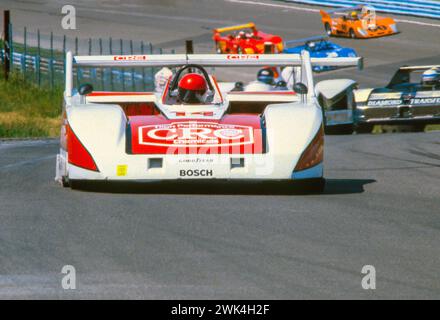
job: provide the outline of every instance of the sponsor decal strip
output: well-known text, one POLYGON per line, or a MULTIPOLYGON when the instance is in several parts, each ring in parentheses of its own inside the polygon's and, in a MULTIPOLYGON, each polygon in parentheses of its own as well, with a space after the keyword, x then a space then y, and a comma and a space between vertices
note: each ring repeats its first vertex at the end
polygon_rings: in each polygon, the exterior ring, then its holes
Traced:
POLYGON ((404 101, 400 99, 401 100, 372 100, 368 101, 368 106, 384 106, 407 105, 440 105, 440 97, 436 97, 432 98, 412 98, 407 102, 404 103, 404 101))

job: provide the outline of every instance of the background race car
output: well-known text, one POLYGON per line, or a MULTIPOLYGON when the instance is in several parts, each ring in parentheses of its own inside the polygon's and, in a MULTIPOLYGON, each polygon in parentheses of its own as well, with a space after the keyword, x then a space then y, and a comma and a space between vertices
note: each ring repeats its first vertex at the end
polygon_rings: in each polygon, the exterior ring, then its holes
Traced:
MULTIPOLYGON (((284 53, 294 53, 298 54, 305 50, 309 52, 311 57, 323 58, 326 57, 330 58, 345 57, 356 57, 358 56, 355 50, 351 48, 341 46, 328 40, 328 37, 322 36, 317 36, 310 38, 286 41, 284 44, 284 53)), ((328 66, 314 66, 312 71, 319 72, 333 70, 337 67, 328 66)))
POLYGON ((350 8, 345 8, 328 11, 320 10, 322 22, 328 36, 338 36, 363 39, 379 37, 396 34, 398 31, 394 19, 387 17, 381 17, 376 15, 373 7, 367 6, 357 6, 350 8))
POLYGON ((269 34, 259 31, 254 23, 245 24, 234 26, 215 29, 213 31, 213 39, 215 42, 215 48, 217 53, 236 53, 240 54, 242 53, 249 54, 260 53, 265 53, 265 44, 273 46, 274 53, 283 51, 283 42, 281 36, 269 34), (221 34, 225 32, 233 32, 226 35, 221 34))
POLYGON ((354 120, 359 132, 371 132, 373 125, 377 124, 398 125, 410 125, 413 131, 423 131, 426 124, 431 124, 440 123, 440 65, 430 65, 426 66, 405 66, 398 69, 387 86, 382 88, 372 88, 359 90, 355 91, 356 106, 354 120))
MULTIPOLYGON (((353 134, 355 126, 354 113, 355 106, 354 91, 357 87, 357 83, 349 79, 335 79, 331 80, 326 80, 318 82, 315 87, 315 93, 323 114, 323 121, 326 134, 353 134)), ((270 71, 270 68, 265 68, 260 70, 257 75, 257 80, 251 82, 245 85, 241 82, 223 82, 219 83, 221 90, 225 92, 235 93, 244 92, 250 93, 255 92, 273 92, 273 94, 281 94, 287 90, 292 90, 296 76, 292 67, 287 67, 283 69, 279 78, 275 78, 273 73, 271 77, 263 74, 264 71, 270 71)))

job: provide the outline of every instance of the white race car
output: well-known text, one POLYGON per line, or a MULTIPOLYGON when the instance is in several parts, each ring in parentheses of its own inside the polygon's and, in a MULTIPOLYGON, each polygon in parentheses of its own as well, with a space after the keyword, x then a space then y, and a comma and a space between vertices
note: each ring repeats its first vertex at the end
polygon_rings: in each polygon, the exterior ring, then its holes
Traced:
POLYGON ((323 172, 324 135, 322 111, 316 99, 313 80, 312 65, 352 66, 361 64, 361 58, 310 58, 306 51, 302 54, 252 55, 229 54, 225 55, 185 55, 75 56, 68 52, 66 60, 66 82, 60 152, 57 157, 56 180, 65 186, 78 187, 91 182, 138 182, 196 180, 219 181, 263 181, 298 182, 311 191, 322 191, 325 183, 323 172), (82 85, 77 90, 73 88, 73 66, 90 67, 156 67, 165 66, 178 69, 169 79, 162 92, 97 92, 89 85, 82 85), (214 76, 207 73, 204 67, 237 67, 241 66, 253 67, 272 66, 292 66, 295 70, 294 91, 266 92, 221 92, 214 76))

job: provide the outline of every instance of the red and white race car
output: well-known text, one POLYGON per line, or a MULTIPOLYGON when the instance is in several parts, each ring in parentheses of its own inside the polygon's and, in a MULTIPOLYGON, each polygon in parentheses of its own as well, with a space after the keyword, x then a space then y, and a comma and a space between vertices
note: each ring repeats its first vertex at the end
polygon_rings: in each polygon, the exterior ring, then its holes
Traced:
POLYGON ((101 181, 108 183, 119 181, 138 182, 189 180, 266 181, 302 182, 313 190, 322 191, 324 187, 323 166, 324 140, 322 111, 316 100, 313 79, 312 65, 324 65, 347 66, 360 64, 360 58, 310 58, 306 51, 302 55, 290 54, 264 55, 189 55, 183 54, 165 55, 117 56, 73 56, 69 51, 66 64, 66 82, 60 152, 57 157, 56 180, 66 186, 76 187, 86 182, 101 181), (90 67, 130 67, 166 66, 178 69, 169 79, 162 92, 94 92, 90 85, 81 86, 77 91, 73 87, 73 66, 90 67), (232 66, 260 67, 265 66, 290 66, 296 69, 294 91, 272 92, 221 92, 214 76, 207 73, 204 67, 228 67, 232 66))
POLYGON ((257 29, 256 25, 251 22, 246 24, 215 29, 213 31, 213 39, 215 43, 216 53, 223 54, 229 53, 234 54, 234 53, 243 54, 265 54, 266 46, 269 45, 271 51, 274 53, 283 51, 283 41, 280 36, 271 34, 265 33, 257 29), (231 33, 224 35, 225 32, 237 32, 235 33, 231 33))

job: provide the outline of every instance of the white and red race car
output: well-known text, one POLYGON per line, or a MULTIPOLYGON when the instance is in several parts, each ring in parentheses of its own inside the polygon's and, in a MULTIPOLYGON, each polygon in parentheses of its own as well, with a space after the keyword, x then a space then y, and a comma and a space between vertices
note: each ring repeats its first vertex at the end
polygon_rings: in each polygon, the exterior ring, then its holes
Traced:
POLYGON ((306 51, 302 54, 250 55, 231 54, 227 55, 189 55, 183 54, 165 55, 105 56, 74 56, 69 52, 66 59, 66 82, 60 152, 57 157, 56 180, 66 186, 77 187, 89 182, 139 182, 192 180, 225 181, 268 181, 301 182, 313 191, 322 191, 325 183, 323 173, 324 139, 322 111, 316 99, 313 78, 312 65, 352 66, 361 64, 361 58, 310 58, 306 51), (168 81, 163 92, 94 92, 90 86, 82 86, 77 90, 73 88, 73 70, 74 66, 89 67, 156 67, 165 66, 179 70, 168 81), (294 91, 270 92, 221 92, 215 77, 206 72, 205 67, 241 67, 290 66, 296 69, 294 91), (189 73, 200 75, 208 86, 198 102, 189 102, 180 96, 180 81, 189 73))

